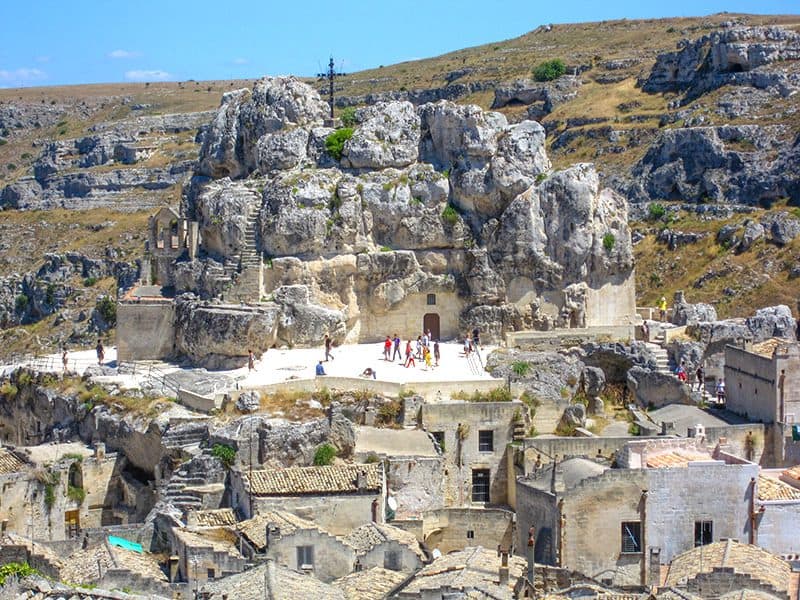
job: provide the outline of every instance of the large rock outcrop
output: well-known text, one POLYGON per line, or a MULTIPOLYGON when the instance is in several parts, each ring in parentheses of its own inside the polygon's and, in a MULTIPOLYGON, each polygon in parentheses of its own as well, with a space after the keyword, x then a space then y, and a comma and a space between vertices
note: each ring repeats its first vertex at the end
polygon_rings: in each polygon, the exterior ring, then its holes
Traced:
POLYGON ((177 287, 211 297, 223 293, 216 272, 242 255, 270 257, 262 272, 262 294, 278 302, 278 288, 300 286, 309 293, 300 303, 285 302, 277 320, 277 339, 307 344, 327 330, 314 326, 300 332, 296 325, 310 306, 327 307, 342 318, 313 314, 310 322, 336 328, 344 322, 344 339, 377 339, 382 318, 407 321, 409 311, 419 311, 419 300, 428 298, 442 319, 440 337, 452 337, 465 328, 478 327, 492 340, 531 321, 532 304, 554 324, 581 326, 604 321, 623 323, 633 314, 632 255, 625 199, 600 186, 597 173, 588 163, 553 173, 545 151, 545 130, 533 120, 509 125, 503 115, 445 101, 418 106, 402 101, 381 102, 356 111, 352 134, 335 157, 326 148, 326 139, 334 130, 323 124, 324 106, 316 91, 291 78, 266 78, 250 90, 229 92, 206 132, 195 176, 183 197, 182 213, 199 221, 203 245, 198 259, 175 264, 177 287), (623 301, 606 315, 598 314, 607 294, 623 301), (255 235, 246 229, 254 218, 255 235))

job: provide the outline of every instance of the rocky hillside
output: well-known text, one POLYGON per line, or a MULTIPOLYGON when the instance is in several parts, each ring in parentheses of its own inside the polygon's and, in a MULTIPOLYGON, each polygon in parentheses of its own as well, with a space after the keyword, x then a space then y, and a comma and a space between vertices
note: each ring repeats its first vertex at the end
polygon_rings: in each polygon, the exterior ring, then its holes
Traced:
MULTIPOLYGON (((639 300, 645 302, 685 287, 691 296, 715 303, 721 316, 749 313, 750 304, 794 303, 797 294, 792 207, 800 200, 796 174, 800 127, 796 99, 799 69, 798 17, 720 14, 707 17, 540 26, 522 37, 344 76, 337 82, 337 110, 400 99, 416 106, 443 98, 499 111, 511 125, 532 117, 544 126, 546 151, 555 169, 586 160, 596 163, 600 186, 609 186, 631 201, 631 216, 640 222, 634 236, 639 300), (566 74, 552 82, 535 81, 533 68, 551 58, 566 64, 566 74), (725 225, 742 230, 735 244, 716 234, 725 225), (759 227, 765 230, 752 244, 739 243, 759 227), (647 204, 655 200, 659 207, 653 215, 647 204)), ((132 262, 143 241, 139 235, 151 207, 166 202, 176 205, 205 138, 203 126, 224 92, 250 86, 255 82, 189 82, 0 90, 0 207, 5 208, 1 276, 8 278, 2 300, 6 325, 31 324, 4 331, 4 347, 25 350, 83 336, 89 331, 74 318, 90 314, 99 294, 111 292, 119 282, 104 274, 101 289, 81 285, 95 276, 73 276, 73 314, 60 315, 63 306, 27 315, 16 304, 37 286, 47 295, 47 282, 35 283, 48 251, 63 256, 74 250, 91 260, 107 261, 105 245, 113 244, 112 261, 132 262), (70 216, 74 208, 91 208, 84 218, 70 216)), ((282 161, 292 161, 297 139, 281 141, 282 161)))

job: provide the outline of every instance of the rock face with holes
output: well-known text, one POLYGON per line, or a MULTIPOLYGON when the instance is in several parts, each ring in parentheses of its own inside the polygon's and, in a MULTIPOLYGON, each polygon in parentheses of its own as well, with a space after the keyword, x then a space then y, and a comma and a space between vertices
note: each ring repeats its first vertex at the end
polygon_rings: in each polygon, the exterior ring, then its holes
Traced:
POLYGON ((328 332, 339 341, 381 340, 388 330, 409 337, 426 327, 443 340, 477 327, 488 342, 531 322, 533 311, 556 326, 629 325, 634 313, 632 254, 625 199, 600 186, 597 172, 587 163, 554 173, 545 151, 545 130, 533 120, 510 125, 502 114, 444 101, 417 106, 405 101, 380 102, 354 111, 352 127, 338 132, 339 146, 333 143, 331 123, 324 121, 325 107, 316 91, 292 78, 266 78, 252 89, 229 92, 206 131, 197 171, 182 200, 182 214, 198 223, 200 246, 196 259, 181 258, 174 264, 176 287, 209 298, 219 297, 252 303, 269 299, 259 308, 223 309, 197 306, 201 319, 179 310, 179 348, 196 361, 202 352, 222 358, 236 345, 260 348, 265 343, 315 344, 328 332), (220 319, 237 332, 238 341, 222 341, 220 319), (242 293, 241 280, 250 281, 248 293, 242 293))

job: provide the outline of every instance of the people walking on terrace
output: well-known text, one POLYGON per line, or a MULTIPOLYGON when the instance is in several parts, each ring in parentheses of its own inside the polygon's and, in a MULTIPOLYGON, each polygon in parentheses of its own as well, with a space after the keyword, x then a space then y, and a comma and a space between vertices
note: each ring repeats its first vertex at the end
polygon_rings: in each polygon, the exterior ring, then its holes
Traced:
POLYGON ((676 368, 675 373, 678 379, 683 383, 687 382, 688 376, 685 367, 685 363, 683 360, 680 365, 676 368))
POLYGON ((725 387, 725 383, 723 379, 720 379, 716 386, 716 391, 717 401, 724 404, 726 395, 725 387))
POLYGON ((318 376, 325 376, 326 374, 325 369, 324 371, 323 361, 319 361, 316 367, 315 371, 315 375, 318 376))
POLYGON ((406 346, 406 360, 404 366, 407 368, 411 366, 415 366, 415 360, 414 355, 412 351, 412 343, 410 339, 409 339, 406 346))
POLYGON ((667 302, 666 297, 662 296, 659 302, 658 308, 659 308, 660 319, 663 323, 665 321, 667 312, 667 302))
POLYGON ((402 360, 402 354, 400 348, 401 340, 397 333, 394 333, 393 346, 392 362, 394 361, 395 355, 398 359, 402 360))
POLYGON ((62 359, 63 371, 66 373, 68 370, 68 355, 67 348, 63 346, 62 353, 62 359))
POLYGON ((325 334, 324 338, 325 356, 325 361, 331 360, 335 359, 331 351, 332 344, 332 340, 329 334, 325 334))
POLYGON ((464 355, 468 358, 471 350, 471 341, 469 335, 467 334, 464 338, 464 355))
POLYGON ((422 336, 418 336, 416 343, 416 358, 421 360, 422 358, 422 351, 423 345, 422 340, 422 336))
POLYGON ((384 360, 389 361, 393 361, 392 356, 392 342, 391 338, 387 334, 384 344, 384 360))
POLYGON ((702 392, 704 388, 704 370, 701 364, 696 370, 695 375, 697 383, 697 390, 702 392))
POLYGON ((248 349, 248 371, 253 371, 255 367, 254 363, 255 359, 252 349, 248 349))
POLYGON ((425 370, 430 370, 432 367, 431 353, 429 349, 426 347, 423 348, 423 353, 425 365, 425 370))
POLYGON ((101 339, 98 339, 98 340, 95 350, 96 348, 96 352, 98 363, 98 365, 102 365, 102 363, 104 359, 104 347, 101 339))
POLYGON ((440 354, 440 349, 439 342, 440 341, 436 340, 433 345, 433 351, 435 362, 435 366, 439 367, 441 355, 440 354))

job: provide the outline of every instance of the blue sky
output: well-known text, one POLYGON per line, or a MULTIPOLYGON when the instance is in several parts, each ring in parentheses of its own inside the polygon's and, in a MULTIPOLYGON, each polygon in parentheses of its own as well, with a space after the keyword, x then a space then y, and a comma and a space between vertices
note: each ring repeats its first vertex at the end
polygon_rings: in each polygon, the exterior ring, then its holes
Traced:
POLYGON ((800 0, 756 0, 643 2, 631 0, 560 1, 522 0, 401 1, 302 0, 293 2, 218 0, 26 0, 3 0, 0 9, 0 87, 134 81, 249 78, 281 74, 314 75, 332 54, 348 72, 439 54, 465 47, 516 37, 543 24, 625 18, 702 15, 723 11, 761 13, 800 13, 800 0))

